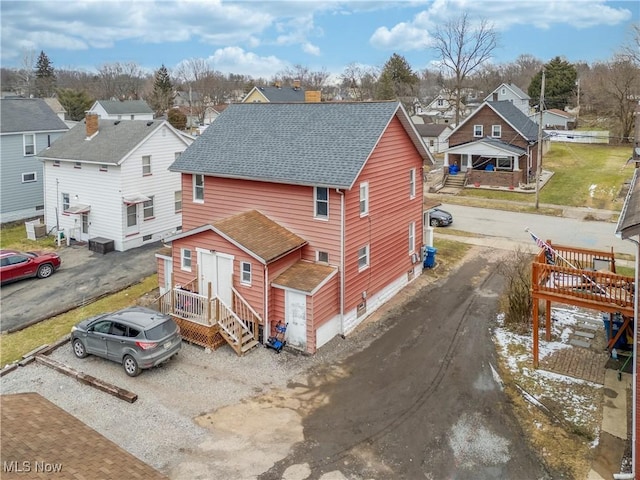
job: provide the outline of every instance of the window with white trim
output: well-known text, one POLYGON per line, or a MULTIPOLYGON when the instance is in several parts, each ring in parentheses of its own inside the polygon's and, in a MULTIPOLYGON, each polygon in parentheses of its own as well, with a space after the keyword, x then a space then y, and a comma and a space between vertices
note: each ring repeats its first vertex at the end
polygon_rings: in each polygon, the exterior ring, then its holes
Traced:
POLYGON ((149 220, 154 218, 154 196, 150 196, 148 200, 143 202, 143 219, 145 220, 149 220))
POLYGON ((146 156, 142 156, 142 175, 145 176, 151 175, 151 156, 149 155, 144 155, 146 156))
POLYGON ((77 169, 81 169, 82 167, 82 163, 80 162, 75 162, 74 164, 74 168, 77 169))
POLYGON ((500 138, 501 136, 501 125, 492 125, 492 137, 495 138, 500 138))
POLYGON ((409 254, 415 253, 415 222, 410 222, 409 227, 408 236, 409 254))
POLYGON ((409 183, 410 197, 411 199, 415 198, 416 194, 416 170, 417 169, 414 168, 410 169, 409 178, 409 183))
POLYGON ((501 157, 503 158, 497 158, 496 161, 496 170, 504 170, 511 171, 513 168, 512 158, 510 157, 504 158, 506 157, 501 157))
POLYGON ((24 155, 26 156, 30 156, 35 155, 35 135, 33 134, 23 134, 23 147, 24 155))
POLYGON ((127 222, 127 226, 128 228, 137 227, 137 221, 138 223, 137 214, 137 204, 130 204, 132 205, 127 205, 126 210, 127 222))
POLYGON ((474 137, 482 137, 483 135, 483 125, 474 125, 474 137))
POLYGON ((364 246, 358 250, 358 269, 361 270, 366 269, 369 265, 369 245, 364 246))
POLYGON ((368 182, 364 182, 360 184, 360 202, 359 200, 360 217, 368 215, 369 211, 369 186, 368 182))
POLYGON ((182 191, 175 191, 174 194, 174 212, 179 214, 182 210, 182 191))
POLYGON ((191 271, 192 265, 192 255, 191 250, 186 248, 182 248, 181 251, 181 269, 187 271, 191 271))
POLYGON ((69 209, 70 203, 70 197, 69 193, 61 193, 62 207, 63 212, 69 209))
POLYGON ((317 218, 328 219, 328 205, 329 201, 328 196, 328 188, 324 187, 314 187, 314 201, 315 207, 314 216, 317 218))
POLYGON ((193 174, 193 202, 204 203, 204 174, 193 174))
POLYGON ((102 164, 101 166, 100 164, 99 171, 102 172, 107 172, 108 170, 108 165, 106 164, 102 164))
POLYGON ((318 262, 327 263, 329 262, 329 256, 328 252, 324 251, 317 251, 316 254, 316 259, 318 262))
POLYGON ((35 172, 29 172, 25 173, 22 173, 22 183, 27 183, 36 182, 37 180, 37 173, 35 172))
POLYGON ((251 263, 247 262, 241 262, 241 283, 245 284, 246 285, 251 285, 251 263))
POLYGON ((60 160, 54 160, 53 162, 53 166, 56 167, 60 167, 60 160))

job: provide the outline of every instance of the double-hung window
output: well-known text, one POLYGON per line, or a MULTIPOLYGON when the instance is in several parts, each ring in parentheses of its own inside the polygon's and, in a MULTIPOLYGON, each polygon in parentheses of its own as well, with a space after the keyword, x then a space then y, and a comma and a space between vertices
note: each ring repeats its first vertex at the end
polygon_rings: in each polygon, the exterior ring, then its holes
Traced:
POLYGON ((360 271, 366 269, 369 265, 369 245, 364 246, 358 250, 358 268, 360 271))
POLYGON ((327 219, 329 209, 328 205, 329 201, 328 194, 328 188, 324 187, 314 187, 314 196, 315 210, 314 215, 316 218, 327 219))
POLYGON ((408 235, 409 254, 415 253, 415 222, 410 222, 409 226, 408 235))
POLYGON ((192 258, 191 251, 190 249, 182 248, 181 251, 181 269, 187 271, 191 271, 192 263, 192 258))
POLYGON ((68 210, 70 205, 70 197, 69 193, 63 193, 61 194, 62 204, 62 208, 63 212, 68 210))
POLYGON ((178 213, 182 211, 182 191, 175 191, 174 194, 174 213, 178 213))
POLYGON ((154 218, 154 198, 152 195, 147 201, 143 202, 143 219, 145 220, 149 220, 154 218))
POLYGON ((474 125, 474 137, 483 137, 483 125, 479 124, 481 125, 474 125))
POLYGON ((204 203, 204 174, 193 174, 193 202, 204 203))
POLYGON ((500 138, 501 136, 501 125, 492 125, 492 132, 491 136, 494 138, 500 138))
POLYGON ((369 186, 368 182, 364 182, 360 184, 360 203, 359 201, 360 217, 368 215, 369 211, 369 186))
POLYGON ((33 134, 23 134, 23 147, 24 155, 26 156, 30 156, 35 155, 35 135, 33 134))
POLYGON ((142 174, 143 176, 147 176, 152 174, 151 167, 151 157, 150 155, 146 155, 142 157, 142 174))
POLYGON ((251 285, 251 263, 247 262, 241 262, 241 283, 245 284, 246 285, 251 285))
POLYGON ((410 199, 411 199, 415 198, 416 194, 416 168, 411 168, 409 174, 409 187, 410 199))

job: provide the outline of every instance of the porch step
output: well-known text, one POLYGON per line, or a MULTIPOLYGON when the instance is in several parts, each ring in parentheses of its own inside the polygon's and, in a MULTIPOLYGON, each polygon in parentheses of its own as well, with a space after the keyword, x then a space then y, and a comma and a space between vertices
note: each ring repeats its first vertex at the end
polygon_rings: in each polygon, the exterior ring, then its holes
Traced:
POLYGON ((257 340, 253 340, 250 342, 246 343, 242 345, 241 350, 241 351, 243 354, 250 350, 256 346, 260 344, 259 343, 257 340))
POLYGON ((444 186, 448 188, 464 188, 466 181, 466 174, 460 174, 453 175, 448 175, 445 182, 444 186))

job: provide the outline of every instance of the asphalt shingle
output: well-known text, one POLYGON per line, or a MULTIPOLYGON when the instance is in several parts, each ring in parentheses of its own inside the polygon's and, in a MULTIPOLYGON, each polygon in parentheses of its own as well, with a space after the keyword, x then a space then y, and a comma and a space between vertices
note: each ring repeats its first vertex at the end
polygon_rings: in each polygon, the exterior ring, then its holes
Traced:
POLYGON ((172 171, 291 184, 325 186, 335 188, 350 188, 391 120, 400 107, 399 102, 366 102, 362 103, 304 103, 286 104, 264 103, 230 105, 217 119, 170 167, 172 171))
POLYGON ((0 133, 45 132, 64 131, 69 128, 58 116, 44 100, 39 98, 32 99, 18 98, 0 100, 0 133))

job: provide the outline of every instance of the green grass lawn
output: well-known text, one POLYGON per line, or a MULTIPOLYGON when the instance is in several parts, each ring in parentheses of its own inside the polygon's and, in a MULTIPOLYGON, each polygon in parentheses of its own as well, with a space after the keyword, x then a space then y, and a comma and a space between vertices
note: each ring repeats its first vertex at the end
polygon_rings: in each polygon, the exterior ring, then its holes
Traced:
MULTIPOLYGON (((542 168, 555 174, 538 194, 540 203, 620 211, 624 200, 623 185, 633 177, 633 166, 625 164, 631 155, 631 146, 587 145, 568 143, 552 142, 550 150, 543 157, 542 168)), ((535 194, 487 190, 465 189, 461 194, 467 197, 535 203, 535 194)))

